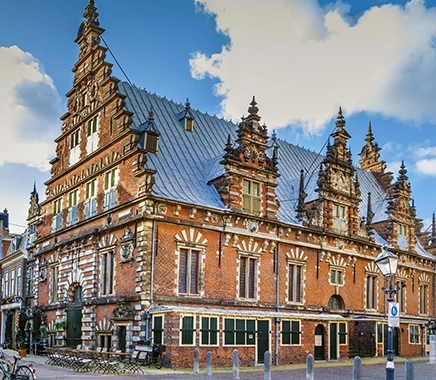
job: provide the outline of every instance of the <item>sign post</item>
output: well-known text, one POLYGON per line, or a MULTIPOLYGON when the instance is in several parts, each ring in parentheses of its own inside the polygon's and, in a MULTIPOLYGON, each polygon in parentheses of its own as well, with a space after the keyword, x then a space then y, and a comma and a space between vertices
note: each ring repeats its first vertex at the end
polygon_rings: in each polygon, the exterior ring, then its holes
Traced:
POLYGON ((399 304, 395 302, 389 302, 388 324, 389 327, 400 327, 399 318, 399 304))

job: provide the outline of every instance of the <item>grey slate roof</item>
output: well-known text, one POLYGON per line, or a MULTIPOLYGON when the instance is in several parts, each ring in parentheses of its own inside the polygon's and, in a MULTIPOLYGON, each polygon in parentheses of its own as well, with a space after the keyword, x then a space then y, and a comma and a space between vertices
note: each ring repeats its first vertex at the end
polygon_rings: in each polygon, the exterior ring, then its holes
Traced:
MULTIPOLYGON (((224 173, 224 168, 220 163, 225 153, 224 149, 229 135, 234 143, 236 136, 237 124, 191 109, 194 119, 194 132, 189 132, 184 129, 184 122, 180 118, 185 110, 185 106, 140 89, 125 82, 119 82, 119 92, 126 95, 126 109, 133 112, 133 127, 142 130, 146 127, 150 108, 154 110, 154 126, 160 134, 158 155, 149 154, 146 167, 157 171, 153 188, 153 196, 220 209, 225 208, 215 188, 209 182, 224 173)), ((278 166, 279 177, 276 192, 281 206, 277 215, 280 221, 293 224, 300 224, 297 220, 295 211, 298 201, 300 174, 301 169, 305 169, 305 191, 308 195, 305 202, 313 200, 318 196, 316 192, 319 166, 324 157, 314 152, 280 139, 276 139, 281 151, 278 166)), ((372 209, 374 213, 373 222, 379 222, 387 219, 387 196, 372 173, 356 169, 360 185, 362 201, 359 208, 361 216, 366 217, 368 193, 371 193, 372 209)), ((416 249, 418 254, 429 255, 422 246, 416 249)), ((377 235, 376 242, 385 243, 381 237, 377 235)))

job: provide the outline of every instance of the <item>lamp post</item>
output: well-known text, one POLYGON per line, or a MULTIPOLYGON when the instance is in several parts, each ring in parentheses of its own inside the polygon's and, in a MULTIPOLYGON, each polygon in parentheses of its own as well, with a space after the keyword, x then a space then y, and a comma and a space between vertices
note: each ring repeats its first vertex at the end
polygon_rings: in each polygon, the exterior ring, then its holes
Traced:
MULTIPOLYGON (((393 294, 396 294, 398 289, 397 287, 393 288, 392 283, 392 278, 396 273, 398 265, 398 257, 392 253, 388 251, 385 245, 382 246, 382 251, 379 255, 374 261, 378 268, 382 274, 389 282, 389 288, 382 287, 383 292, 388 295, 388 304, 394 301, 393 294)), ((393 341, 392 325, 388 322, 388 348, 387 352, 386 375, 386 380, 394 380, 394 372, 395 370, 393 358, 394 358, 393 341)))

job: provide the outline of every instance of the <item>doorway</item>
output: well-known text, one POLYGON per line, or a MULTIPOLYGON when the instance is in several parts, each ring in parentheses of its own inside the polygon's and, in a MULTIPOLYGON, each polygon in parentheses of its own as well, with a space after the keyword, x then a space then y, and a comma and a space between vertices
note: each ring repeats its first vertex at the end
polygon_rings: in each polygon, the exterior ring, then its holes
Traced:
POLYGON ((263 364, 264 362, 264 356, 265 352, 269 350, 269 321, 267 320, 259 320, 257 323, 257 363, 259 364, 263 364))
POLYGON ((66 345, 69 347, 75 347, 80 344, 82 344, 82 302, 83 296, 82 289, 80 286, 74 291, 73 302, 69 306, 66 311, 67 316, 66 325, 66 345))
POLYGON ((316 328, 315 330, 315 334, 314 355, 314 359, 317 360, 325 360, 325 329, 323 325, 319 324, 316 328))

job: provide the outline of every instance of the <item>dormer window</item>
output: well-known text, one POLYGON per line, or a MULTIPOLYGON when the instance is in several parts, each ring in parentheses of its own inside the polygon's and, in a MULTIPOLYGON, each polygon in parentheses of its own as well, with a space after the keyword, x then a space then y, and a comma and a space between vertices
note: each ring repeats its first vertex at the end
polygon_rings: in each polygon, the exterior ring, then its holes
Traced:
POLYGON ((189 132, 193 132, 194 126, 194 119, 192 118, 185 117, 185 130, 189 132))
POLYGON ((407 250, 407 228, 406 226, 402 224, 398 224, 397 228, 398 236, 398 246, 400 249, 407 250))
POLYGON ((158 152, 159 133, 156 131, 150 130, 145 132, 145 141, 144 145, 146 152, 148 152, 156 155, 158 152))
POLYGON ((345 234, 346 232, 346 209, 344 206, 338 205, 333 205, 333 230, 338 233, 341 234, 345 234))
POLYGON ((243 197, 242 202, 242 206, 243 212, 245 212, 259 216, 261 210, 260 183, 249 180, 243 180, 242 195, 243 197))

